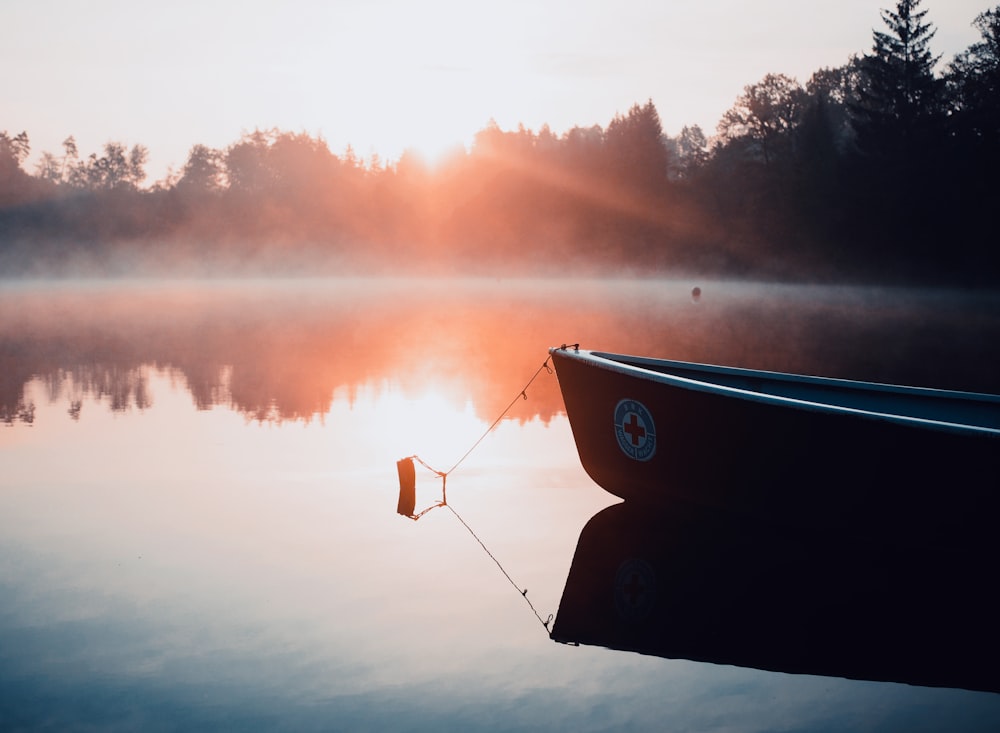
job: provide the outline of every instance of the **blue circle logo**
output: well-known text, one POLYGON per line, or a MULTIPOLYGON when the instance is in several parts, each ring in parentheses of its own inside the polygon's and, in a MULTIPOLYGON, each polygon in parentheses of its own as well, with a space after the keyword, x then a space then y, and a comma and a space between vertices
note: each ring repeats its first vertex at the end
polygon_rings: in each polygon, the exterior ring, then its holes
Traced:
POLYGON ((638 461, 648 461, 653 457, 656 447, 655 427, 651 414, 643 404, 637 401, 629 399, 623 399, 617 404, 614 414, 615 433, 619 446, 624 453, 631 458, 638 461))
POLYGON ((649 614, 656 601, 656 577, 653 569, 645 560, 634 558, 623 562, 616 573, 615 586, 615 604, 620 618, 626 622, 637 623, 643 621, 649 614))

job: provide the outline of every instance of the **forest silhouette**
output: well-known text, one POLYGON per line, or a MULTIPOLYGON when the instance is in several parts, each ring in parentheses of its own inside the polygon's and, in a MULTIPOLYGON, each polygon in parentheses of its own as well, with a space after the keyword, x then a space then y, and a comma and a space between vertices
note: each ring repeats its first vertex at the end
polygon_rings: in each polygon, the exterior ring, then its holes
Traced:
POLYGON ((885 27, 873 32, 873 48, 838 67, 819 69, 804 83, 778 73, 746 86, 711 137, 694 124, 673 137, 665 135, 652 100, 615 116, 606 126, 575 127, 559 135, 548 128, 504 130, 492 122, 477 133, 469 150, 458 150, 433 168, 409 151, 396 161, 360 160, 350 148, 336 155, 319 136, 274 129, 250 132, 223 150, 195 144, 181 170, 144 189, 148 149, 109 141, 100 152, 82 158, 71 135, 59 155, 44 151, 33 173, 23 168, 31 151, 28 133, 0 133, 0 277, 79 275, 318 274, 696 274, 804 280, 868 280, 993 286, 1000 282, 1000 256, 993 220, 1000 155, 1000 5, 972 21, 982 38, 941 67, 930 49, 935 30, 919 0, 902 0, 881 14, 885 27))

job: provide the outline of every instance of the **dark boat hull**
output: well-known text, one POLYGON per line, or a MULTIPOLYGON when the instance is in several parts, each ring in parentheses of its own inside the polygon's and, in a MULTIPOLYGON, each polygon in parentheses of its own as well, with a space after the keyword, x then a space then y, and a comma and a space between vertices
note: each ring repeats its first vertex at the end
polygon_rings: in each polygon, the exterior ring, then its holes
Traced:
POLYGON ((935 532, 992 528, 997 514, 1000 479, 1000 432, 967 430, 921 421, 882 419, 854 410, 825 410, 809 404, 700 389, 686 380, 663 381, 645 371, 589 358, 589 353, 553 348, 552 357, 582 465, 597 484, 628 501, 659 506, 682 500, 775 521, 865 530, 890 528, 897 537, 935 532))

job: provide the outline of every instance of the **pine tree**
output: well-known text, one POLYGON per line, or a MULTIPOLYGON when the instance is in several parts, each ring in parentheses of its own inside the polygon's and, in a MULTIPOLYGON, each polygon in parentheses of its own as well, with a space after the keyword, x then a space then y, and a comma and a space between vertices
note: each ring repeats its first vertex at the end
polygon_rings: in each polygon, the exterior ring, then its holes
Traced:
POLYGON ((918 10, 922 0, 898 0, 895 11, 883 10, 881 16, 889 32, 873 31, 873 50, 861 59, 856 101, 850 106, 859 149, 866 155, 889 160, 908 157, 917 152, 919 146, 929 144, 936 133, 940 132, 944 114, 944 83, 934 75, 934 67, 940 57, 932 55, 929 44, 937 31, 925 20, 927 10, 918 10))
POLYGON ((604 144, 610 170, 622 182, 653 193, 661 190, 666 181, 670 161, 658 112, 650 98, 645 105, 634 104, 626 116, 617 115, 609 124, 604 136, 604 144))
POLYGON ((854 99, 848 105, 858 155, 852 159, 847 184, 850 192, 849 220, 857 231, 856 242, 864 248, 865 255, 897 275, 924 275, 942 268, 940 247, 949 218, 938 194, 945 161, 946 121, 944 83, 933 72, 938 59, 929 48, 936 31, 919 8, 921 0, 898 0, 895 11, 881 11, 887 31, 873 31, 873 51, 860 59, 854 99))

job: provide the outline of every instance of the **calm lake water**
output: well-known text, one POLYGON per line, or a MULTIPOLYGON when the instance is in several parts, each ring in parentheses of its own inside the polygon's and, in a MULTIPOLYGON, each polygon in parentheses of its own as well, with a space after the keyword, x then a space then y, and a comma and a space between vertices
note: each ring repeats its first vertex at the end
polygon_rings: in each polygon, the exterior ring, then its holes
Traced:
MULTIPOLYGON (((833 376, 1000 392, 1000 300, 996 295, 865 288, 796 287, 727 282, 319 280, 193 283, 28 283, 0 285, 0 613, 0 730, 350 730, 995 731, 1000 729, 1000 694, 783 672, 555 643, 537 616, 557 613, 578 540, 589 519, 618 501, 595 485, 581 469, 554 376, 543 370, 520 399, 519 393, 556 344, 579 341, 583 347, 833 376), (415 454, 442 471, 457 462, 513 400, 507 416, 448 478, 448 502, 469 527, 444 508, 414 522, 396 514, 398 458, 415 454), (509 574, 516 589, 476 539, 476 535, 509 574)), ((417 509, 440 498, 440 480, 419 469, 417 509)))

